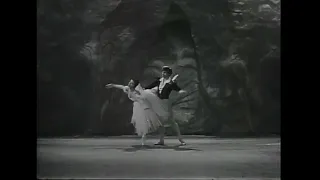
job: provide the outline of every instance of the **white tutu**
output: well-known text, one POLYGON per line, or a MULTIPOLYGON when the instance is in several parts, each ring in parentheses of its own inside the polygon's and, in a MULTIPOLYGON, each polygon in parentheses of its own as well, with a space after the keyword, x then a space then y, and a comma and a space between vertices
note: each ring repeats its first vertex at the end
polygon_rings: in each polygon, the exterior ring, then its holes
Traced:
POLYGON ((128 94, 129 99, 130 99, 134 102, 133 105, 133 112, 131 122, 134 125, 136 133, 140 136, 145 135, 151 132, 156 131, 158 127, 162 125, 160 121, 159 117, 152 108, 151 103, 147 100, 146 96, 150 96, 142 89, 140 85, 138 85, 136 89, 140 94, 140 95, 130 91, 126 91, 128 94))
POLYGON ((151 109, 150 108, 146 108, 143 106, 138 102, 134 102, 133 105, 133 113, 131 123, 134 125, 136 133, 140 136, 148 134, 148 133, 156 131, 159 126, 161 126, 161 124, 159 118, 155 112, 151 109))
POLYGON ((170 101, 167 99, 160 99, 152 90, 146 89, 148 90, 144 90, 143 92, 145 99, 149 102, 152 109, 159 117, 161 122, 164 123, 172 116, 172 110, 170 101))

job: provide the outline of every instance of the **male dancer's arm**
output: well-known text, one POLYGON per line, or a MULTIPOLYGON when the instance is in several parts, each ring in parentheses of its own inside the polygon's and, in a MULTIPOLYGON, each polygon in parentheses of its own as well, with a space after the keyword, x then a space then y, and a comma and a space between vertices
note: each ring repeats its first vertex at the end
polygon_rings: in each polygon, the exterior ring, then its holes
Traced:
POLYGON ((182 89, 178 86, 176 82, 173 82, 171 87, 173 91, 174 90, 177 91, 179 94, 186 93, 186 91, 182 89))
POLYGON ((186 91, 181 89, 177 84, 176 80, 179 75, 177 73, 172 79, 171 84, 173 85, 171 86, 173 90, 177 91, 179 94, 186 93, 186 91))
POLYGON ((159 86, 160 82, 159 79, 161 78, 157 78, 157 80, 156 80, 149 85, 144 88, 145 89, 151 89, 157 86, 159 86))

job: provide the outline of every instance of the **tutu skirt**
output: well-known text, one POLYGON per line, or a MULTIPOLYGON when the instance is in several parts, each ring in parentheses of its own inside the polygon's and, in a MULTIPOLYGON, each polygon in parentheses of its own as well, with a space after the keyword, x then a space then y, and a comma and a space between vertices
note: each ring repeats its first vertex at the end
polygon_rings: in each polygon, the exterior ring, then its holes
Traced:
POLYGON ((148 134, 148 133, 156 131, 159 126, 161 126, 161 123, 157 114, 149 107, 147 107, 138 102, 134 102, 133 105, 133 113, 131 121, 132 124, 134 125, 136 133, 140 136, 148 134))
POLYGON ((160 99, 153 91, 148 89, 149 90, 144 90, 144 96, 150 105, 152 109, 158 116, 160 120, 163 124, 172 116, 172 110, 170 101, 167 99, 160 99))

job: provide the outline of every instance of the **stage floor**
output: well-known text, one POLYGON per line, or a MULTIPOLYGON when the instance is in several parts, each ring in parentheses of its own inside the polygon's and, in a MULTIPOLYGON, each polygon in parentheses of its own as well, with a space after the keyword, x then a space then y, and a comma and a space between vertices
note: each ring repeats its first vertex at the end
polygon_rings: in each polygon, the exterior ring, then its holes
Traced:
POLYGON ((280 179, 280 138, 265 138, 235 139, 229 138, 225 139, 209 138, 186 138, 187 146, 178 147, 178 140, 171 138, 166 139, 166 146, 162 147, 158 147, 153 145, 158 140, 154 138, 148 139, 146 147, 140 147, 140 138, 131 138, 127 137, 118 138, 115 137, 111 138, 99 138, 69 139, 65 138, 49 139, 38 139, 37 156, 37 176, 40 178, 137 178, 145 179, 156 178, 180 178, 187 179, 206 178, 211 179, 215 178, 258 179, 262 179, 271 178, 280 179))

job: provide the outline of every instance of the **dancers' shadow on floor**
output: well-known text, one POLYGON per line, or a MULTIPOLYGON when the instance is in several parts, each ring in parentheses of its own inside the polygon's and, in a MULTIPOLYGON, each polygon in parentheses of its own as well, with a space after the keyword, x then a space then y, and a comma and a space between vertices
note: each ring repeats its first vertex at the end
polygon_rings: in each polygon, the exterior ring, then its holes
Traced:
POLYGON ((188 147, 178 145, 174 146, 165 145, 161 146, 153 145, 143 145, 145 146, 139 145, 133 145, 129 148, 123 149, 123 151, 128 152, 133 152, 149 150, 160 149, 164 149, 178 151, 202 151, 202 150, 191 148, 186 148, 188 147))

